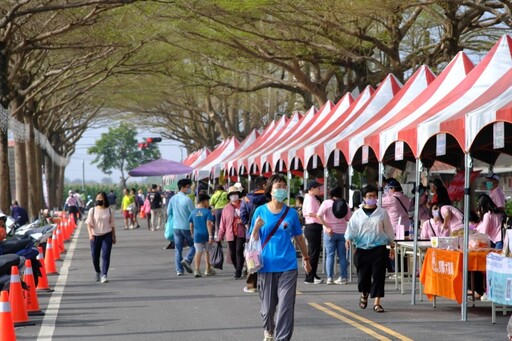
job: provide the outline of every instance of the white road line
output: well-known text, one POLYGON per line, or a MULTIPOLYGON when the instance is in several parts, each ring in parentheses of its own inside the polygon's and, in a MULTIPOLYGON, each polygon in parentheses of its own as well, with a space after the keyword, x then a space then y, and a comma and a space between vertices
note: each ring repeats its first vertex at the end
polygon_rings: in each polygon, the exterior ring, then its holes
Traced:
POLYGON ((43 320, 37 340, 37 341, 52 340, 53 335, 62 297, 66 283, 71 262, 80 234, 82 223, 80 223, 69 247, 66 253, 66 256, 60 269, 60 274, 51 297, 48 303, 48 306, 45 312, 45 316, 43 320))

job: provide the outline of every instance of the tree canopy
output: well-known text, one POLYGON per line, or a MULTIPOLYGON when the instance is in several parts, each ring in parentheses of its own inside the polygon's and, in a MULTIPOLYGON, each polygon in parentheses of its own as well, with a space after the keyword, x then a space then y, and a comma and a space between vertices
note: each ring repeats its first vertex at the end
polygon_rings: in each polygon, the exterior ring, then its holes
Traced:
POLYGON ((87 149, 88 154, 93 154, 96 158, 91 162, 96 165, 100 170, 106 174, 112 174, 112 170, 119 170, 121 173, 121 184, 124 189, 128 177, 126 173, 142 164, 161 158, 160 151, 155 143, 150 143, 146 148, 138 149, 138 142, 136 138, 137 132, 136 127, 128 123, 121 123, 119 127, 109 129, 107 133, 102 133, 100 139, 96 140, 95 145, 87 149))

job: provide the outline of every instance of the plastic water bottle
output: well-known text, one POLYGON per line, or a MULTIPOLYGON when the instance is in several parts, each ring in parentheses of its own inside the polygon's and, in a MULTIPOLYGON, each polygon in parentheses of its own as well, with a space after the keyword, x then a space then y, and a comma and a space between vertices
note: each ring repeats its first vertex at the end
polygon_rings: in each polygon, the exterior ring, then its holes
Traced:
POLYGON ((411 224, 410 223, 409 230, 409 240, 413 240, 414 238, 414 226, 411 224))

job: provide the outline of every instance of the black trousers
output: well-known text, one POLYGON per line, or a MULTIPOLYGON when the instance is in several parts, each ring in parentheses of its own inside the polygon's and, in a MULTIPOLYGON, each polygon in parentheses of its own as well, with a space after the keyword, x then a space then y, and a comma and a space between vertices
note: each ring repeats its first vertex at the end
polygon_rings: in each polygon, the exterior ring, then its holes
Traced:
POLYGON ((242 278, 242 273, 244 262, 244 245, 246 241, 246 238, 236 237, 234 241, 228 241, 228 245, 230 252, 230 256, 233 264, 235 268, 235 278, 242 278))
POLYGON ((306 274, 305 282, 313 282, 316 277, 317 279, 317 271, 320 254, 321 250, 322 240, 322 225, 317 223, 311 224, 306 224, 304 230, 304 236, 307 241, 308 251, 308 256, 310 259, 310 264, 312 269, 310 273, 306 274))
POLYGON ((361 249, 357 248, 354 257, 354 263, 357 269, 358 279, 358 291, 366 295, 370 294, 371 298, 380 297, 384 297, 384 292, 386 268, 386 264, 388 256, 387 247, 384 245, 369 249, 361 249))

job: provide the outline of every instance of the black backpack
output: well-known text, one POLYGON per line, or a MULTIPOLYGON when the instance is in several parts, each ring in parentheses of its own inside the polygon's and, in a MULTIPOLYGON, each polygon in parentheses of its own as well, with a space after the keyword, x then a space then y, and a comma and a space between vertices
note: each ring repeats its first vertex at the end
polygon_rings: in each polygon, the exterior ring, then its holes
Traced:
POLYGON ((347 214, 348 212, 348 207, 347 202, 343 199, 335 199, 333 202, 332 208, 333 214, 336 218, 340 219, 344 218, 347 214))

